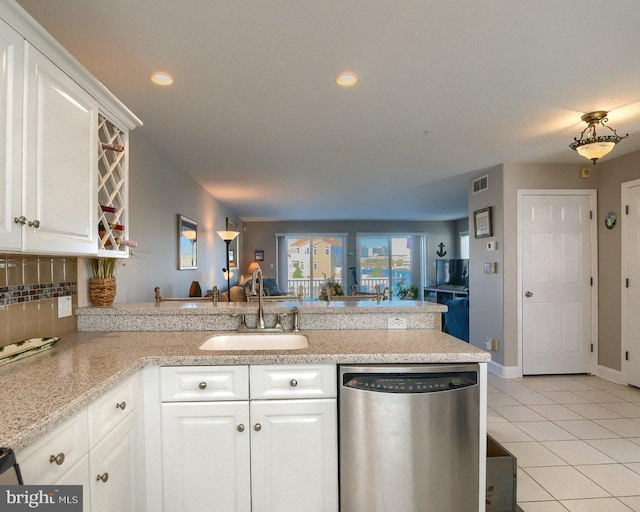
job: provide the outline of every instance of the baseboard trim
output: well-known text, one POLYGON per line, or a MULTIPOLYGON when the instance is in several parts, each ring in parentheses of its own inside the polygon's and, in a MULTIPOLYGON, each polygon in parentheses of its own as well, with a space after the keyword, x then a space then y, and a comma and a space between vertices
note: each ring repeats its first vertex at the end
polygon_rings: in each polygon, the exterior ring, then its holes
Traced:
POLYGON ((493 374, 505 379, 509 379, 518 378, 522 377, 522 376, 517 366, 504 366, 494 361, 490 361, 488 364, 488 371, 493 374))
POLYGON ((597 376, 610 381, 620 384, 625 385, 627 384, 621 371, 612 369, 598 364, 596 371, 597 376))

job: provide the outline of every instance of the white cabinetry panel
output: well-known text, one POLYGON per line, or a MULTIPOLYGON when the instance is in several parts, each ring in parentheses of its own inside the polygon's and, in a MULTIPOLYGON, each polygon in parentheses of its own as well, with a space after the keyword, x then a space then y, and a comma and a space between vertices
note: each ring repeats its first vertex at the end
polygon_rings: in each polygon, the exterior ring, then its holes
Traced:
POLYGON ((162 465, 164 504, 164 511, 203 512, 212 510, 246 512, 251 511, 250 482, 250 453, 249 412, 247 402, 207 402, 198 404, 186 403, 165 403, 162 407, 162 426, 163 432, 162 449, 163 461, 162 465))
POLYGON ((26 188, 25 216, 27 220, 24 249, 27 251, 82 254, 97 254, 97 224, 96 201, 98 103, 62 71, 36 49, 27 44, 25 48, 26 74, 25 160, 26 188))
POLYGON ((309 399, 311 400, 251 401, 251 417, 252 427, 251 438, 252 458, 251 471, 253 512, 326 512, 338 510, 337 447, 337 408, 335 399, 309 399))
POLYGON ((14 218, 21 216, 22 206, 21 193, 22 145, 23 65, 23 50, 24 42, 22 37, 4 22, 0 19, 0 89, 0 249, 9 250, 20 250, 21 244, 22 226, 14 222, 14 218))

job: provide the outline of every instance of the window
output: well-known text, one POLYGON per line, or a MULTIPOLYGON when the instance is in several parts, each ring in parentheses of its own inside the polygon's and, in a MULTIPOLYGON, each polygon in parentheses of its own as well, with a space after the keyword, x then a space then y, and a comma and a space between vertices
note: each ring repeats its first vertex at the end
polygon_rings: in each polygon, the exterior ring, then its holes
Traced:
POLYGON ((296 292, 302 287, 304 299, 318 299, 320 292, 320 288, 328 278, 343 284, 343 274, 344 248, 346 244, 346 235, 340 234, 321 235, 317 234, 303 234, 299 235, 283 234, 278 236, 278 268, 280 289, 296 292))
MULTIPOLYGON (((358 264, 360 275, 358 286, 359 290, 365 292, 373 292, 376 285, 389 288, 390 296, 394 298, 399 298, 398 293, 407 289, 413 284, 417 287, 423 280, 421 275, 425 266, 422 259, 425 236, 408 234, 382 235, 363 235, 358 235, 358 264)), ((420 293, 418 293, 415 299, 420 299, 420 293)))
POLYGON ((469 259, 469 235, 468 231, 460 232, 460 243, 459 241, 460 249, 460 258, 465 259, 469 259))

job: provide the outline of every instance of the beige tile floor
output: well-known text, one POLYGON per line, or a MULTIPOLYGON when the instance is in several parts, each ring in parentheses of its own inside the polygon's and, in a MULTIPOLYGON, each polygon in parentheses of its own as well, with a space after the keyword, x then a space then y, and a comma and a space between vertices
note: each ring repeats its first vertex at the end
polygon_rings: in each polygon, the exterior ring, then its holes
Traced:
POLYGON ((640 389, 619 385, 597 377, 584 375, 527 377, 507 380, 489 374, 488 385, 488 432, 518 458, 518 504, 524 512, 640 512, 640 389))

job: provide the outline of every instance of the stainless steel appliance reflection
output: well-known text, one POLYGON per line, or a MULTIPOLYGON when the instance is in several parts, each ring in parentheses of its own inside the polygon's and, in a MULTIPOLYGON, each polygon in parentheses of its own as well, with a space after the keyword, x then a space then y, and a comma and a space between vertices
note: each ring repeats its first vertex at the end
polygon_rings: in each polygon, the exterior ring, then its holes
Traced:
POLYGON ((341 366, 339 374, 340 446, 340 486, 341 512, 477 512, 479 507, 479 365, 341 366))

